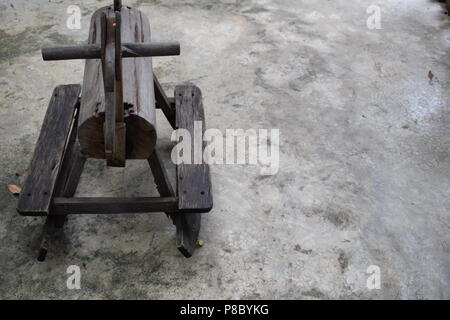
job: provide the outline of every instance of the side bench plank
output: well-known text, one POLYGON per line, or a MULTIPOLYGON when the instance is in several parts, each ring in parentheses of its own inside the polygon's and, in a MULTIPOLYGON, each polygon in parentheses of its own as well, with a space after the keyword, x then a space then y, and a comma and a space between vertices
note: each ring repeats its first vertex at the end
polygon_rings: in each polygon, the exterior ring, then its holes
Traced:
POLYGON ((61 85, 54 89, 44 120, 31 162, 29 169, 29 173, 26 179, 20 195, 17 210, 21 215, 47 215, 49 212, 59 173, 61 168, 65 147, 74 117, 74 112, 81 89, 80 85, 61 85))
MULTIPOLYGON (((204 213, 210 211, 212 207, 211 181, 210 178, 209 165, 204 163, 198 164, 194 164, 194 121, 202 123, 202 131, 196 134, 201 134, 200 140, 202 139, 205 128, 204 113, 202 101, 202 95, 200 89, 195 86, 177 86, 175 89, 176 113, 176 124, 178 129, 185 128, 191 133, 191 164, 183 164, 177 165, 177 192, 179 200, 179 208, 180 212, 204 213)), ((202 147, 201 152, 203 153, 204 144, 202 141, 202 147)))
MULTIPOLYGON (((176 229, 176 242, 178 250, 186 257, 191 257, 195 250, 200 229, 201 223, 201 213, 210 211, 212 207, 212 203, 211 186, 209 168, 208 164, 200 163, 202 164, 183 164, 177 165, 177 184, 178 206, 179 214, 172 215, 176 229)), ((182 128, 186 129, 190 132, 192 141, 191 157, 192 163, 194 159, 194 121, 199 121, 202 125, 202 132, 197 132, 203 134, 205 125, 201 91, 197 86, 176 86, 175 91, 176 123, 177 128, 182 128)), ((201 151, 203 151, 204 145, 202 142, 201 151)))

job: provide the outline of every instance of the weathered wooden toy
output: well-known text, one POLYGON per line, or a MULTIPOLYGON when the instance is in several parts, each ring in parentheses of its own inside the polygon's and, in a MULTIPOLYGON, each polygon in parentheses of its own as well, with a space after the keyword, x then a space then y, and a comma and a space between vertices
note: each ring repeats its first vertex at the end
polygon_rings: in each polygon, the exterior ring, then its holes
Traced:
POLYGON ((62 228, 69 214, 95 214, 165 212, 172 220, 176 228, 176 245, 185 257, 190 257, 196 247, 202 213, 209 212, 212 207, 211 184, 208 164, 176 164, 176 189, 172 187, 156 147, 155 108, 161 109, 173 129, 186 128, 194 136, 194 121, 204 121, 201 89, 191 85, 177 86, 173 98, 167 97, 153 71, 151 57, 159 56, 180 55, 180 43, 152 43, 150 37, 150 25, 143 13, 127 6, 116 0, 114 5, 97 10, 92 17, 87 45, 42 48, 43 60, 86 59, 82 92, 80 85, 61 85, 55 88, 50 101, 22 191, 19 198, 17 210, 23 216, 46 216, 38 260, 44 261, 52 237, 58 228, 62 228), (124 167, 127 159, 147 159, 161 197, 120 198, 106 198, 74 197, 86 158, 106 159, 106 165, 124 167))

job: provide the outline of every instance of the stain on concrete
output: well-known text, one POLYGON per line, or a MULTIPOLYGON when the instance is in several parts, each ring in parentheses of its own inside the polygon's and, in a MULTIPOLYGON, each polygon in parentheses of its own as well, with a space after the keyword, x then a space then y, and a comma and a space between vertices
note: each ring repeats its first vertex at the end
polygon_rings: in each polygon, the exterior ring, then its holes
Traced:
POLYGON ((253 8, 243 10, 242 13, 258 14, 259 13, 268 12, 269 10, 263 7, 253 6, 255 7, 251 7, 253 8))
POLYGON ((28 27, 23 31, 16 34, 10 34, 3 29, 0 29, 0 61, 2 61, 14 58, 18 56, 30 53, 40 49, 42 43, 40 40, 41 33, 47 31, 54 26, 52 25, 45 25, 45 26, 30 28, 32 27, 28 27))
POLYGON ((300 245, 296 244, 294 248, 294 250, 303 254, 304 254, 308 255, 312 253, 312 250, 311 249, 307 250, 302 248, 300 245))
POLYGON ((348 266, 348 258, 346 254, 343 250, 339 250, 338 261, 342 272, 344 273, 346 270, 348 266))
POLYGON ((326 295, 322 292, 316 288, 313 288, 307 291, 302 292, 302 295, 306 297, 309 297, 319 299, 325 299, 326 297, 326 295))
POLYGON ((351 221, 351 216, 348 211, 347 211, 336 209, 329 207, 325 213, 325 217, 326 219, 337 227, 341 229, 345 229, 346 228, 350 225, 351 221))
POLYGON ((309 217, 319 217, 330 223, 339 229, 342 230, 346 229, 354 225, 356 219, 358 218, 353 211, 336 205, 330 204, 326 206, 312 207, 307 207, 302 210, 303 214, 309 217))
POLYGON ((24 31, 14 34, 7 33, 8 30, 0 29, 0 62, 10 60, 16 57, 36 52, 42 48, 43 46, 52 44, 55 45, 62 45, 75 44, 71 37, 65 35, 51 30, 55 25, 47 25, 36 27, 27 27, 24 31))

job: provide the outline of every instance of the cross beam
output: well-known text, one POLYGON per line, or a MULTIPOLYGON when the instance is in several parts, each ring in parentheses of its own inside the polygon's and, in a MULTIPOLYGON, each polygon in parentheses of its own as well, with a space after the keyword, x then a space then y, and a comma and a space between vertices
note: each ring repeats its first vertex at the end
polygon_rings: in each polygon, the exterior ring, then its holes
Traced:
MULTIPOLYGON (((122 57, 125 58, 147 57, 170 56, 180 55, 180 46, 179 42, 155 42, 151 43, 122 43, 122 57)), ((101 59, 101 47, 92 43, 91 45, 73 46, 68 46, 46 47, 42 48, 42 56, 45 61, 83 59, 101 59)))

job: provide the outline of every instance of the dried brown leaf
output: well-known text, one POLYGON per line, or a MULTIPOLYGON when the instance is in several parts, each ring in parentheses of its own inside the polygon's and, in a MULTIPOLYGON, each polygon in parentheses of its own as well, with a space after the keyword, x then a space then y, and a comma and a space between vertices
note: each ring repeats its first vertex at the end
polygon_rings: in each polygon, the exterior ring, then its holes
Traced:
POLYGON ((11 184, 8 184, 7 186, 10 193, 12 193, 14 195, 19 195, 21 191, 21 188, 19 186, 11 184))

